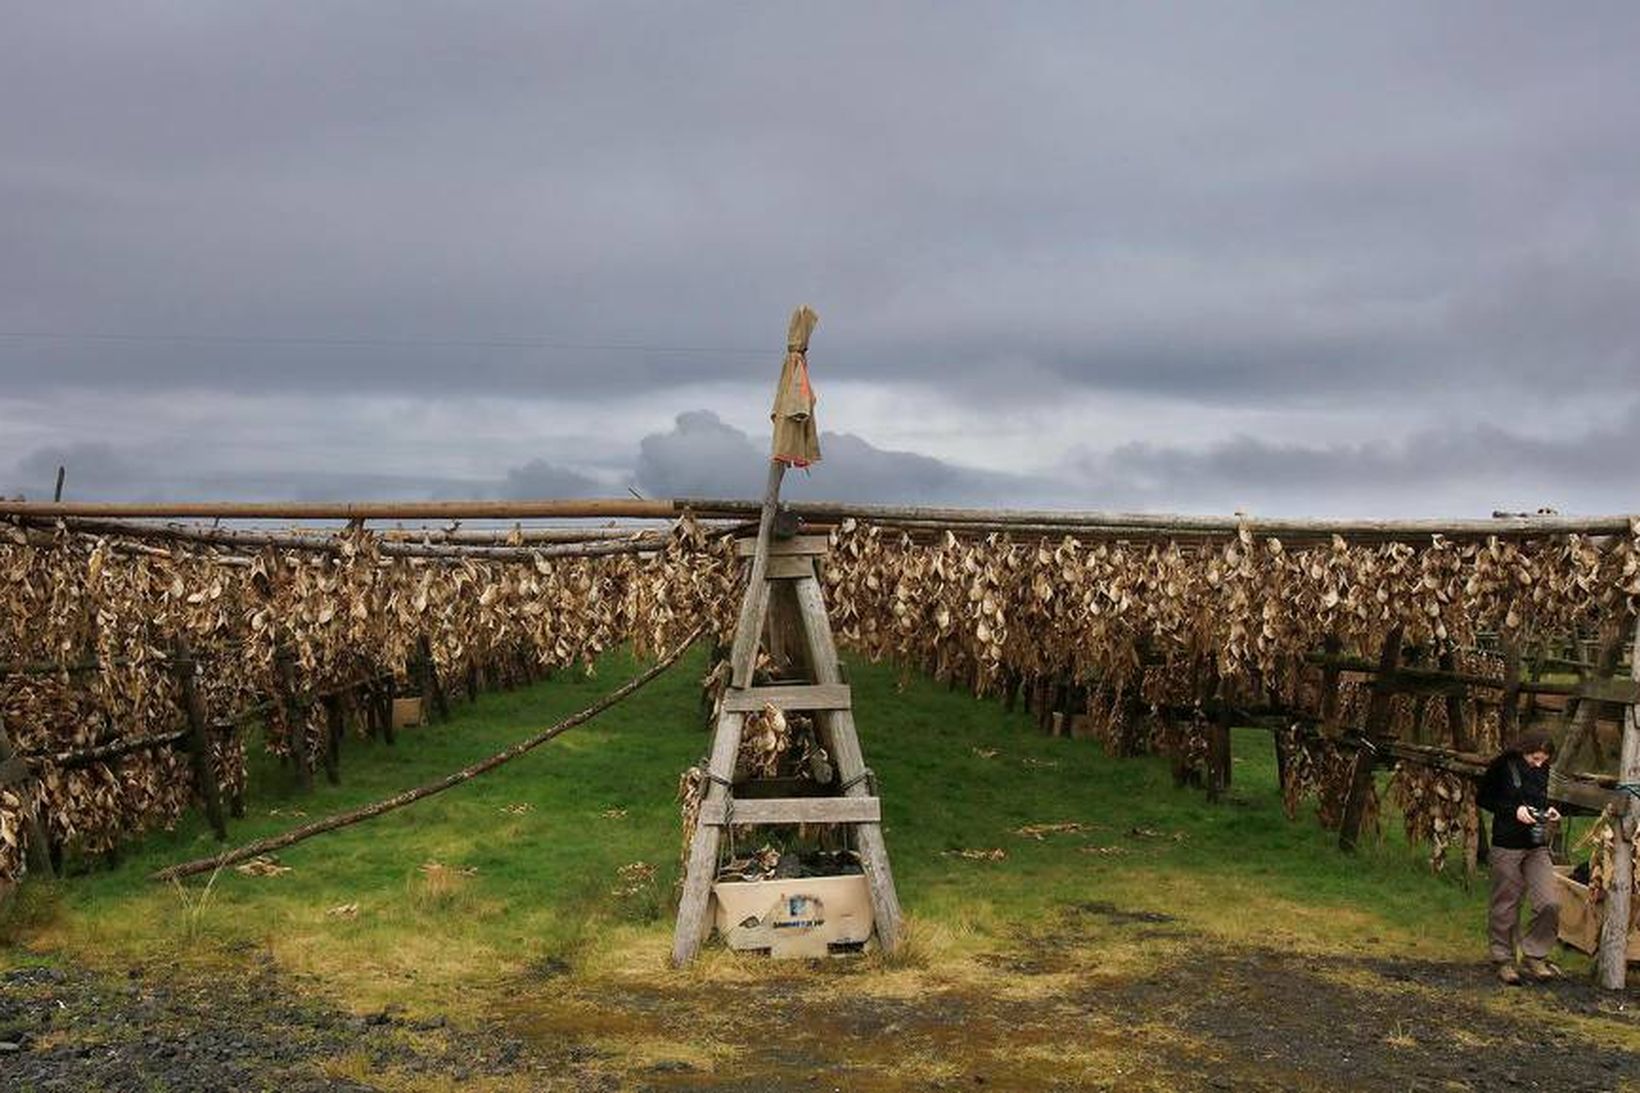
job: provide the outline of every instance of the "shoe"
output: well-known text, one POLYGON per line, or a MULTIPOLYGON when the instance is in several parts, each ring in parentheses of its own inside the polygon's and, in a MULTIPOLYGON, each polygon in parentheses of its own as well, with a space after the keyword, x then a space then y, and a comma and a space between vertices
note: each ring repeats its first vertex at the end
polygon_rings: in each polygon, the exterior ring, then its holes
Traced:
POLYGON ((1523 965, 1527 976, 1536 981, 1547 981, 1561 977, 1561 968, 1546 959, 1527 958, 1523 965))
POLYGON ((1496 967, 1497 977, 1501 983, 1512 986, 1522 984, 1521 975, 1513 963, 1499 963, 1496 967))

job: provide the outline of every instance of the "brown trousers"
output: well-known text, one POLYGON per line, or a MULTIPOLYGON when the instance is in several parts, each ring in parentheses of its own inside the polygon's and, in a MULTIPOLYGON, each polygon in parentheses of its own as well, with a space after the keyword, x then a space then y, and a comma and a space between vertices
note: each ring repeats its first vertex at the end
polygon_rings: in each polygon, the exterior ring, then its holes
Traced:
POLYGON ((1521 953, 1526 958, 1545 959, 1558 937, 1558 893, 1554 878, 1551 854, 1547 847, 1528 849, 1508 849, 1492 846, 1489 851, 1491 890, 1489 921, 1489 949, 1491 960, 1497 963, 1514 963, 1517 935, 1521 953), (1519 934, 1520 907, 1523 895, 1528 898, 1531 917, 1524 935, 1519 934))

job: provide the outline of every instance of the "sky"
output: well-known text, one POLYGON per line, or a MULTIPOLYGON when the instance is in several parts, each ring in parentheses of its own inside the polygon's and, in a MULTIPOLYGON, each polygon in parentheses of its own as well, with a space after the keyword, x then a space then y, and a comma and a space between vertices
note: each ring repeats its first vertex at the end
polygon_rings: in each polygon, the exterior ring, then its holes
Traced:
POLYGON ((0 493, 48 500, 61 465, 68 500, 758 496, 765 476, 770 406, 791 309, 807 303, 821 316, 809 354, 825 460, 787 479, 786 497, 860 502, 1355 517, 1478 517, 1497 511, 1640 512, 1640 7, 1628 2, 845 4, 257 2, 94 5, 8 4, 0 54, 0 493))

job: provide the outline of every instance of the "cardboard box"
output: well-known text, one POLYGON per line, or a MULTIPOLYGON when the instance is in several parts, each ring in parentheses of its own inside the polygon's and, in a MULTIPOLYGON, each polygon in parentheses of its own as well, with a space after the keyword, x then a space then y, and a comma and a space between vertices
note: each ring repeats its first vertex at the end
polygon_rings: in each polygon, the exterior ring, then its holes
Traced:
MULTIPOLYGON (((1590 955, 1597 951, 1603 918, 1604 903, 1589 903, 1587 886, 1571 879, 1567 872, 1557 870, 1556 880, 1559 891, 1559 938, 1564 944, 1590 955)), ((1640 961, 1640 901, 1631 898, 1631 911, 1626 953, 1626 959, 1631 962, 1640 961)))
POLYGON ((392 722, 394 730, 423 724, 424 719, 423 699, 419 697, 395 697, 393 701, 392 722))
POLYGON ((774 958, 810 958, 827 956, 833 945, 861 945, 871 936, 874 920, 866 877, 858 874, 742 882, 721 881, 713 885, 715 925, 732 950, 767 950, 774 958))

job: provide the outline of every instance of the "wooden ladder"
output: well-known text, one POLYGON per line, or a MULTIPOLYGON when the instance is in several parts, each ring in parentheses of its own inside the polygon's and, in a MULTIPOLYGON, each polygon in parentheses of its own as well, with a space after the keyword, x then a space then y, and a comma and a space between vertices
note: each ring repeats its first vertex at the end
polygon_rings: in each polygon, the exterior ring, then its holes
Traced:
POLYGON ((771 539, 766 535, 739 541, 738 551, 753 561, 731 656, 731 680, 717 713, 705 793, 691 844, 678 914, 672 958, 678 967, 691 961, 711 930, 710 906, 724 830, 728 825, 839 824, 848 826, 868 884, 878 945, 892 952, 900 941, 901 913, 881 829, 881 807, 861 751, 852 712, 850 687, 843 682, 815 562, 828 549, 825 536, 805 536, 771 539), (820 741, 832 758, 840 796, 734 799, 734 769, 747 716, 768 706, 814 714, 820 741), (773 582, 790 583, 813 681, 807 683, 752 687, 753 667, 767 620, 773 582))

